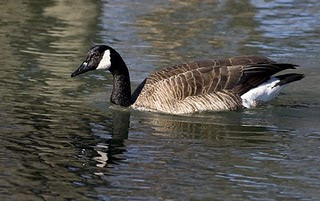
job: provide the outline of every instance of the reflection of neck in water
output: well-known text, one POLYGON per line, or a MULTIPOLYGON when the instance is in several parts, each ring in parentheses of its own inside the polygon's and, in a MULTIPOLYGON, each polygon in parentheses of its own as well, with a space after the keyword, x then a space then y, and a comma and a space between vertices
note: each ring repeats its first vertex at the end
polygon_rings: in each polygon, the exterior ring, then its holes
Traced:
POLYGON ((112 129, 112 139, 115 140, 124 140, 128 138, 128 133, 130 122, 130 112, 127 111, 113 110, 113 114, 112 129))
MULTIPOLYGON (((92 119, 88 122, 89 130, 90 135, 82 139, 77 138, 76 146, 81 149, 84 156, 92 159, 97 163, 94 165, 100 168, 106 167, 111 164, 116 164, 120 161, 124 159, 122 156, 124 152, 126 152, 125 144, 124 143, 127 138, 128 140, 128 134, 130 122, 130 112, 117 109, 112 109, 112 114, 108 114, 107 117, 105 115, 101 116, 97 119, 92 119), (109 118, 112 117, 112 119, 109 118)), ((96 172, 97 175, 104 174, 101 172, 96 172)))
POLYGON ((97 154, 101 155, 92 158, 98 162, 96 165, 98 167, 106 167, 107 164, 115 164, 117 160, 118 161, 122 160, 123 159, 115 156, 121 154, 126 151, 124 148, 124 141, 129 138, 128 137, 128 133, 130 121, 130 112, 126 111, 114 110, 112 112, 112 124, 111 128, 112 128, 111 132, 112 136, 111 139, 106 140, 106 142, 101 142, 97 144, 95 149, 97 154))

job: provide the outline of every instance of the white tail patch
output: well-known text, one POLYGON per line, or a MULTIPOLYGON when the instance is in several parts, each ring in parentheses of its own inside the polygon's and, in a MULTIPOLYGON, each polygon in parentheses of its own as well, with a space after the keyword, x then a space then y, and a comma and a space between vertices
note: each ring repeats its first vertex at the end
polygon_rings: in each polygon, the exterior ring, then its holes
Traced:
POLYGON ((260 102, 267 102, 273 99, 277 96, 278 96, 280 92, 283 88, 285 86, 277 86, 275 85, 281 81, 279 79, 275 77, 271 77, 269 80, 250 90, 246 93, 241 96, 242 99, 242 103, 245 108, 255 107, 260 102))
POLYGON ((111 61, 110 52, 109 50, 106 50, 103 55, 102 59, 101 59, 99 64, 97 68, 96 69, 98 70, 109 69, 111 65, 111 61))

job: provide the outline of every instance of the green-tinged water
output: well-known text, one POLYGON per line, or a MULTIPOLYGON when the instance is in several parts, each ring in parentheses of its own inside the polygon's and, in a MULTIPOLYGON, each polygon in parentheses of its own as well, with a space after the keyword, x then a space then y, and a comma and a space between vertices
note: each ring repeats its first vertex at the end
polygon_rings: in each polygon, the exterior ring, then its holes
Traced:
POLYGON ((204 0, 177 1, 173 0, 154 1, 140 0, 127 1, 81 0, 50 0, 46 1, 30 0, 2 1, 0 6, 0 200, 203 200, 320 200, 320 194, 320 77, 319 58, 320 42, 320 2, 316 0, 224 0, 220 1, 204 0), (307 75, 302 81, 291 84, 278 99, 269 104, 256 109, 185 116, 177 116, 126 110, 110 105, 109 98, 112 87, 112 76, 106 72, 91 72, 75 78, 70 78, 70 74, 79 66, 91 46, 102 43, 110 45, 120 52, 130 68, 133 88, 137 86, 149 73, 172 64, 200 59, 248 54, 261 54, 278 61, 294 63, 302 67, 296 71, 307 75))

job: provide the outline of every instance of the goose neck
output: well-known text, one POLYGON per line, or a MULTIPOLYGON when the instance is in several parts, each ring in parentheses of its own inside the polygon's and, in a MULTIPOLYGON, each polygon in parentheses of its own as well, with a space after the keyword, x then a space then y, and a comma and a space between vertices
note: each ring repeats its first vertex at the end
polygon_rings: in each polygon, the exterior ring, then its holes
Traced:
POLYGON ((122 106, 127 107, 131 105, 131 93, 130 78, 128 70, 126 66, 125 67, 124 69, 123 66, 121 71, 111 71, 111 72, 113 76, 113 88, 111 96, 111 102, 118 105, 122 106))

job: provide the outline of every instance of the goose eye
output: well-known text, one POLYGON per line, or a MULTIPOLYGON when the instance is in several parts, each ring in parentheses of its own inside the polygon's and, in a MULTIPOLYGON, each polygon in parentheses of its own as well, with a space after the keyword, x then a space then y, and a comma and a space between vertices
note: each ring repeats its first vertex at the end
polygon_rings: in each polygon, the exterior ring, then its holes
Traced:
POLYGON ((97 53, 93 53, 91 54, 90 55, 90 59, 95 59, 99 57, 99 54, 97 53))

